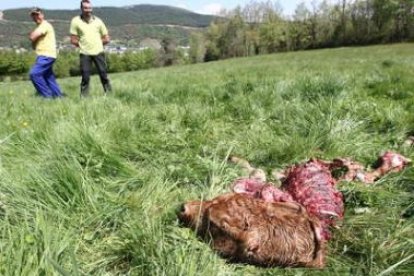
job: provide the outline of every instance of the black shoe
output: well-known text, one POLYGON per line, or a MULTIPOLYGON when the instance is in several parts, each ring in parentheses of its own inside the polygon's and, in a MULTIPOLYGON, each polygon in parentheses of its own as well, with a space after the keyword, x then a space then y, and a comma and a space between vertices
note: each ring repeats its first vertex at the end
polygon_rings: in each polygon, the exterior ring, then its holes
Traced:
POLYGON ((112 91, 112 87, 109 83, 105 85, 104 86, 104 91, 106 94, 110 94, 112 91))

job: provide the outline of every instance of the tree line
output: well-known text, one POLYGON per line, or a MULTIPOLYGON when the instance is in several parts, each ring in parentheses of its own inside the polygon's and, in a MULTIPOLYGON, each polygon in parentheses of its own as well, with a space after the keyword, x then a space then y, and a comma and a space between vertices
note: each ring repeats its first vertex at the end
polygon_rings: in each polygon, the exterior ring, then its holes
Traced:
POLYGON ((204 34, 193 34, 190 40, 191 49, 190 56, 192 62, 210 61, 228 58, 289 51, 334 47, 376 44, 399 42, 412 40, 414 36, 413 0, 347 0, 325 1, 313 1, 310 7, 303 3, 298 5, 293 15, 287 17, 283 15, 280 5, 274 1, 252 1, 244 7, 239 7, 231 11, 224 12, 223 16, 212 23, 204 34))

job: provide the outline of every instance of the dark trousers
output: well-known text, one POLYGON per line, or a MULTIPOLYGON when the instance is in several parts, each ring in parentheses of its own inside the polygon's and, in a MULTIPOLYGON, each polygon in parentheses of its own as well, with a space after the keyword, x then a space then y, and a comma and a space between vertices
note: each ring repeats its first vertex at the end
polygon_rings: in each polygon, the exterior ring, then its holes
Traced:
POLYGON ((36 62, 31 69, 30 74, 30 78, 37 91, 38 95, 48 98, 61 97, 62 93, 58 84, 57 84, 55 76, 53 70, 53 65, 56 59, 54 58, 43 56, 39 56, 36 58, 36 62))
POLYGON ((81 96, 88 96, 89 92, 90 77, 92 69, 92 63, 94 63, 100 77, 101 82, 103 86, 105 93, 112 91, 111 87, 110 82, 107 75, 107 66, 105 57, 104 53, 101 53, 97 55, 88 55, 80 54, 80 66, 82 78, 81 85, 81 96))

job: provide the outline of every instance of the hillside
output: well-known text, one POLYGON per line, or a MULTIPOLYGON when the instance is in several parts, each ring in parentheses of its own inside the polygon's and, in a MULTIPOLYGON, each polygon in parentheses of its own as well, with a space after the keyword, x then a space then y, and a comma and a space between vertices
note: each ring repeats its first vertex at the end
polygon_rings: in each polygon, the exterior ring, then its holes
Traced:
MULTIPOLYGON (((94 13, 103 19, 108 26, 114 39, 125 41, 126 40, 134 40, 138 41, 148 37, 158 39, 169 37, 175 38, 180 43, 184 45, 187 41, 190 33, 196 29, 201 29, 208 26, 215 17, 213 16, 197 14, 187 10, 168 6, 146 5, 137 5, 126 7, 94 7, 94 13)), ((4 46, 21 45, 25 46, 29 45, 26 39, 27 34, 33 26, 28 15, 28 9, 12 9, 3 11, 3 20, 0 19, 0 36, 9 38, 0 40, 0 46, 4 46)), ((59 41, 64 41, 65 35, 67 37, 70 19, 79 14, 79 10, 45 10, 47 19, 54 22, 54 25, 57 30, 57 36, 59 41)))
POLYGON ((276 275, 284 276, 303 275, 325 276, 338 275, 414 275, 414 167, 410 166, 401 172, 388 174, 372 185, 356 182, 341 182, 336 185, 344 197, 346 214, 328 243, 326 265, 323 269, 295 268, 270 268, 227 262, 191 231, 178 223, 176 213, 181 204, 190 200, 209 199, 229 191, 234 180, 245 174, 241 169, 227 162, 229 154, 243 157, 269 173, 276 168, 285 168, 313 157, 328 160, 338 157, 348 157, 370 167, 382 151, 393 150, 414 160, 414 145, 404 143, 408 136, 414 135, 414 67, 413 44, 397 44, 388 46, 344 48, 294 52, 110 75, 115 93, 104 97, 97 75, 92 78, 90 99, 79 99, 79 77, 57 80, 68 97, 54 101, 35 98, 31 82, 0 83, 0 270, 1 275, 276 275))

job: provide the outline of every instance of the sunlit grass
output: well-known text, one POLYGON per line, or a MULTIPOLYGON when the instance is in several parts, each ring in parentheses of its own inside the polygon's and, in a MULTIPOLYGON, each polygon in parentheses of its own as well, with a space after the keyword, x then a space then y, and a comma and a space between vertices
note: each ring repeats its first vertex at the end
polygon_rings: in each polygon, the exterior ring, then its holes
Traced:
POLYGON ((34 97, 32 85, 27 82, 0 84, 0 275, 121 275, 397 275, 412 275, 414 271, 414 172, 411 167, 398 174, 391 174, 372 186, 355 183, 338 185, 346 199, 346 216, 342 228, 336 231, 329 247, 327 267, 323 270, 263 268, 226 263, 190 231, 178 225, 175 212, 180 204, 190 199, 209 198, 228 191, 232 181, 243 173, 225 161, 230 153, 240 155, 269 171, 314 157, 328 159, 336 157, 351 157, 367 165, 371 164, 382 151, 393 149, 413 159, 413 148, 401 146, 407 136, 414 134, 414 60, 411 43, 400 45, 298 52, 112 75, 114 95, 104 96, 97 77, 93 79, 92 97, 84 100, 79 97, 79 78, 58 80, 68 97, 52 102, 34 97))

